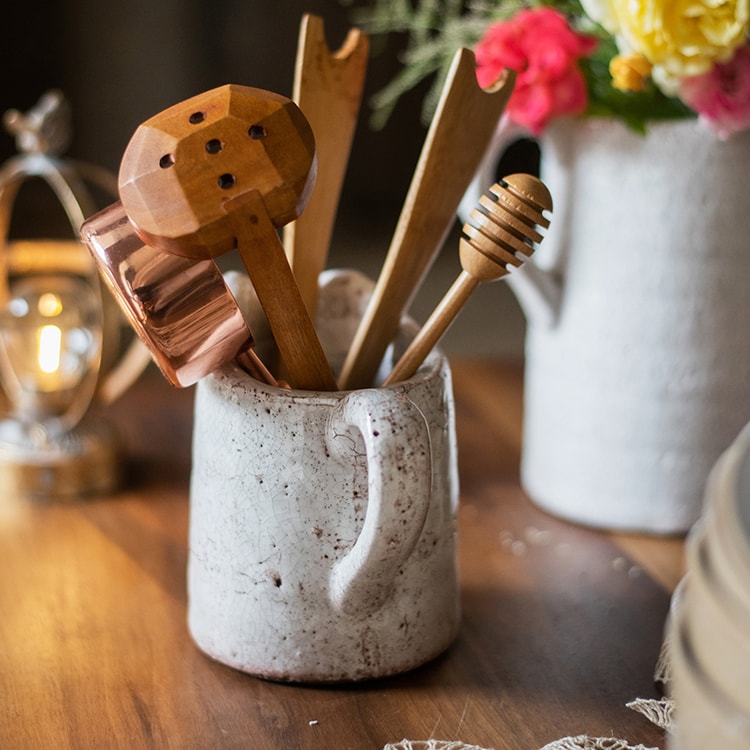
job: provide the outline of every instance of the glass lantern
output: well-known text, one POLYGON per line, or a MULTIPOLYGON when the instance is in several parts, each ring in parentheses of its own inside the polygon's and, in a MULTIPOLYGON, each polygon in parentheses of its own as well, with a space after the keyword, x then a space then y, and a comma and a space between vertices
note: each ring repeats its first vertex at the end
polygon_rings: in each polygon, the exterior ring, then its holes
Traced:
POLYGON ((121 356, 121 323, 117 308, 103 291, 95 265, 84 245, 76 237, 85 218, 96 210, 88 185, 117 197, 116 178, 105 170, 60 158, 71 137, 67 102, 57 90, 44 95, 33 110, 23 114, 13 110, 5 113, 4 125, 14 135, 21 153, 0 167, 0 385, 6 401, 4 418, 0 420, 0 493, 51 498, 66 498, 114 491, 120 479, 121 443, 114 428, 92 405, 111 402, 125 390, 148 364, 149 354, 136 338, 121 356), (74 239, 9 240, 11 215, 21 184, 32 179, 45 183, 63 207, 74 239))

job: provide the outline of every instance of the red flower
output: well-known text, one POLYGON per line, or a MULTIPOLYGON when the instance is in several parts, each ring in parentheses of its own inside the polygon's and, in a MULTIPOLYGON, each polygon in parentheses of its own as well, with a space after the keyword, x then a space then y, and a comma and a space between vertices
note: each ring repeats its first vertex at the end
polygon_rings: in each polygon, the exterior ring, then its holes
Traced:
POLYGON ((524 9, 507 21, 497 22, 489 27, 475 49, 478 82, 483 87, 491 85, 506 67, 517 71, 516 86, 507 107, 508 117, 535 135, 539 134, 552 117, 582 113, 587 103, 586 84, 577 65, 578 59, 590 55, 598 44, 594 37, 577 33, 570 28, 562 14, 550 8, 524 9))

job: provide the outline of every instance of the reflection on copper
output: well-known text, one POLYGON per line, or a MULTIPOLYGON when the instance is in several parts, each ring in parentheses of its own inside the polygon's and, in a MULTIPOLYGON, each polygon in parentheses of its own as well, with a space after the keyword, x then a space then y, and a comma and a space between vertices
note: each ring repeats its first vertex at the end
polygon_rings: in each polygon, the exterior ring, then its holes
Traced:
POLYGON ((167 379, 175 386, 188 386, 241 354, 239 361, 255 377, 274 385, 278 384, 252 350, 253 336, 216 264, 211 260, 195 260, 161 252, 143 243, 136 234, 121 204, 117 202, 86 221, 81 230, 81 236, 88 246, 106 283, 136 331, 149 348, 155 361, 167 379))

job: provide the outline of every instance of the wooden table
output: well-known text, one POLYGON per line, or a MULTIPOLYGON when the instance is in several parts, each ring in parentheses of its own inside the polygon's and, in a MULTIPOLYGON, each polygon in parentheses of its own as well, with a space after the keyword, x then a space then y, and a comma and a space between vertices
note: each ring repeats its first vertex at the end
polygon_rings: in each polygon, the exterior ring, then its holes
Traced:
POLYGON ((462 492, 459 522, 463 625, 455 645, 440 659, 407 675, 349 687, 305 687, 261 681, 211 661, 192 644, 187 631, 185 578, 192 392, 174 390, 155 372, 147 374, 112 411, 131 449, 130 485, 114 497, 42 506, 0 499, 0 747, 4 749, 201 748, 376 750, 404 738, 458 740, 497 750, 534 750, 567 735, 613 736, 664 749, 663 732, 624 704, 637 697, 659 697, 652 680, 671 590, 682 573, 682 541, 598 532, 568 524, 536 510, 519 487, 522 373, 519 365, 460 360, 454 366, 462 492))

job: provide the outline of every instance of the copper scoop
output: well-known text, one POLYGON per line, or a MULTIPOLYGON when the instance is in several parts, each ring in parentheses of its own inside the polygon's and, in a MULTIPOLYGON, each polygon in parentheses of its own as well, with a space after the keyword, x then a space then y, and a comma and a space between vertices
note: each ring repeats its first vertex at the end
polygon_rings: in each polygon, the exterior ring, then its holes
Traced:
POLYGON ((189 386, 233 358, 252 376, 271 385, 279 385, 254 352, 252 334, 217 266, 212 260, 192 260, 161 252, 143 243, 136 234, 121 204, 117 202, 86 221, 81 228, 81 236, 91 250, 102 277, 138 335, 147 345, 154 360, 170 383, 179 387, 189 386))

